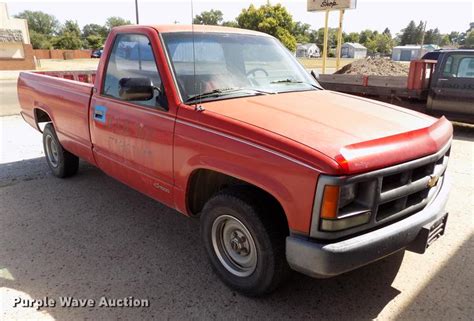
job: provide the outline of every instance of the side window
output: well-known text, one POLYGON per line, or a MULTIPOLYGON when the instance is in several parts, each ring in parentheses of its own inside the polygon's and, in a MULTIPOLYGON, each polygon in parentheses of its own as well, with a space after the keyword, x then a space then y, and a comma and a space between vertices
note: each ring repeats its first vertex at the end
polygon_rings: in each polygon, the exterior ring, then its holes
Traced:
POLYGON ((474 57, 465 57, 460 60, 460 61, 457 73, 457 77, 466 78, 474 78, 474 57))
POLYGON ((449 56, 447 60, 446 61, 443 73, 443 76, 448 77, 452 77, 452 71, 453 60, 453 56, 449 56))
POLYGON ((149 78, 157 89, 152 99, 145 101, 130 101, 130 102, 149 107, 166 107, 166 100, 163 94, 159 92, 164 93, 161 78, 158 71, 150 42, 147 36, 136 34, 123 34, 117 36, 110 56, 106 70, 104 84, 102 94, 113 97, 117 99, 122 100, 119 94, 120 87, 119 83, 122 78, 149 78))

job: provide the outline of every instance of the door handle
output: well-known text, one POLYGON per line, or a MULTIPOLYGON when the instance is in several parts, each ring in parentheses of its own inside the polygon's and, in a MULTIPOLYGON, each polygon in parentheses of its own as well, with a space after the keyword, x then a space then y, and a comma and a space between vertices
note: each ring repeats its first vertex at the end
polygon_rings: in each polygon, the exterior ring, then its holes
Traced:
POLYGON ((94 109, 93 116, 94 120, 99 122, 106 123, 106 116, 107 108, 104 106, 100 106, 98 105, 94 107, 94 109))

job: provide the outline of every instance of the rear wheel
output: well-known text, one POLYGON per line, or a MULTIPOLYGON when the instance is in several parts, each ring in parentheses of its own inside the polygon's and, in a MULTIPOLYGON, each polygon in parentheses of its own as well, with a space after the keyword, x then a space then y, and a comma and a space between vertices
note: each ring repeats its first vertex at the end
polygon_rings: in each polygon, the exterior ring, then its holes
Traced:
POLYGON ((55 132, 53 125, 49 122, 45 127, 43 133, 43 143, 44 151, 48 165, 55 176, 62 178, 68 177, 73 175, 77 173, 79 165, 79 158, 71 153, 65 150, 60 143, 55 132))
POLYGON ((252 189, 244 187, 232 187, 220 192, 208 201, 205 206, 201 218, 201 232, 205 247, 214 270, 223 281, 230 287, 246 295, 255 296, 267 294, 276 288, 288 273, 289 269, 285 254, 285 240, 287 228, 280 221, 277 211, 277 207, 268 202, 252 189))

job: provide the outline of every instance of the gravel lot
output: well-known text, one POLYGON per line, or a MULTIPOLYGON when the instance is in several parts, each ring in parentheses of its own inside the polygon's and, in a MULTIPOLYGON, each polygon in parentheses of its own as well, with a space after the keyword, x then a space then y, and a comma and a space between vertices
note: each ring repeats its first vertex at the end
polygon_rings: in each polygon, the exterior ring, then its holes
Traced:
POLYGON ((399 254, 361 269, 332 279, 316 280, 294 273, 286 285, 270 296, 259 299, 246 298, 229 290, 219 281, 210 268, 201 245, 197 220, 187 218, 108 177, 97 169, 85 163, 81 163, 79 175, 62 181, 51 175, 43 157, 41 135, 24 123, 20 116, 0 117, 0 319, 68 320, 157 319, 188 320, 214 319, 297 320, 307 319, 352 320, 378 319, 383 320, 472 320, 474 288, 473 256, 474 250, 473 224, 474 194, 474 127, 457 127, 449 168, 454 184, 448 207, 450 213, 447 234, 430 248, 424 256, 411 253, 399 254), (149 300, 151 306, 140 308, 69 308, 55 307, 40 309, 12 307, 16 297, 39 299, 46 297, 57 299, 65 296, 86 299, 135 297, 149 300), (394 272, 401 262, 400 271, 394 280, 394 272))

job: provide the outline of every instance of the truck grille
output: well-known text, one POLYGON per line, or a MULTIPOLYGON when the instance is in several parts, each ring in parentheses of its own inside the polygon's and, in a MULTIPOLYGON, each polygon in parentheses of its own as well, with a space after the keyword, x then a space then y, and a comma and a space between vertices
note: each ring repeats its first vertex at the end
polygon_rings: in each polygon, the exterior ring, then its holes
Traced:
POLYGON ((424 209, 436 196, 443 183, 450 153, 450 142, 435 154, 390 167, 348 177, 321 176, 318 181, 313 211, 313 218, 310 235, 315 238, 324 239, 335 239, 376 228, 407 217, 424 209), (352 202, 339 209, 338 217, 342 218, 349 217, 366 212, 370 213, 370 219, 368 223, 338 231, 330 232, 320 229, 320 221, 319 216, 324 187, 327 185, 337 185, 342 186, 355 185, 356 195, 352 202))
POLYGON ((378 177, 378 184, 379 188, 378 197, 376 197, 376 222, 383 221, 393 216, 405 216, 423 209, 429 202, 437 189, 441 184, 448 161, 450 149, 446 153, 439 155, 439 158, 424 164, 420 164, 383 176, 378 177))

